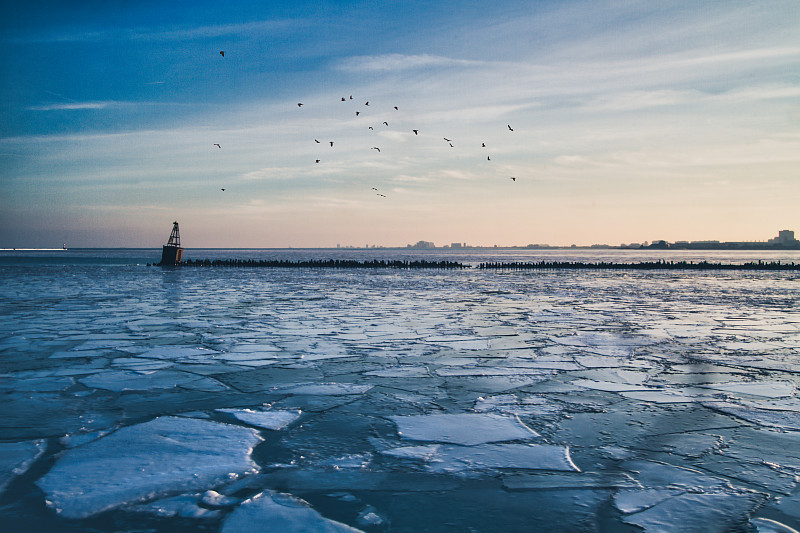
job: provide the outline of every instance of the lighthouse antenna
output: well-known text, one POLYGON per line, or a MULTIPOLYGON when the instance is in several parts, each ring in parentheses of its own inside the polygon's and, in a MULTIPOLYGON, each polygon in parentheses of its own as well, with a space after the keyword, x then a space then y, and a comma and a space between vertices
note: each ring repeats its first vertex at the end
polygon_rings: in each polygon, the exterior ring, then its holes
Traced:
POLYGON ((177 221, 173 221, 173 228, 168 241, 167 245, 180 247, 180 241, 179 226, 177 221))

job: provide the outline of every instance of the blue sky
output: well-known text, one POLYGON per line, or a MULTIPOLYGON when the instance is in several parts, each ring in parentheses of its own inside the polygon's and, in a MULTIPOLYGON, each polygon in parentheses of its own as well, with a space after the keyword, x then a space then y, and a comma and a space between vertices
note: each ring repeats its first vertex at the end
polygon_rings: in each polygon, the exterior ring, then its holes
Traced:
POLYGON ((628 243, 656 240, 766 240, 782 229, 800 229, 800 5, 795 1, 607 1, 581 2, 91 2, 4 2, 0 8, 0 114, 0 247, 160 246, 178 219, 186 247, 305 247, 373 244, 398 247, 421 240, 488 245, 628 243))

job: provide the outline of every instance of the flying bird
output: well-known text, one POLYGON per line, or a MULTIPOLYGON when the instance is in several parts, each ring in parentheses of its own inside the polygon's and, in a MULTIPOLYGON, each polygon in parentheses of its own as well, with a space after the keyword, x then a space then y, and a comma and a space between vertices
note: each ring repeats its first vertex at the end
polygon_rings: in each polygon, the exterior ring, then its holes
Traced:
POLYGON ((378 191, 378 189, 374 187, 372 187, 372 190, 378 191))
POLYGON ((369 102, 368 100, 365 104, 365 106, 369 106, 369 102))
POLYGON ((380 154, 380 150, 381 151, 379 147, 373 147, 370 149, 374 149, 377 150, 380 154))
POLYGON ((491 160, 489 155, 488 157, 487 155, 487 160, 491 160))
POLYGON ((509 178, 513 181, 516 181, 516 177, 511 177, 509 178))
POLYGON ((343 97, 342 96, 341 101, 346 101, 345 97, 343 97))
POLYGON ((225 53, 224 51, 219 51, 220 54, 223 58, 225 53))
POLYGON ((379 193, 377 193, 378 196, 383 197, 384 197, 385 199, 386 195, 379 193))
POLYGON ((320 161, 320 159, 316 159, 315 162, 315 163, 319 163, 320 161))
POLYGON ((214 146, 218 146, 216 147, 221 148, 221 145, 217 143, 214 143, 214 146))
POLYGON ((454 147, 455 146, 451 143, 449 143, 450 147, 454 147))
POLYGON ((369 126, 369 130, 373 130, 374 132, 374 128, 371 126, 369 126))
POLYGON ((482 143, 482 147, 486 148, 484 147, 486 147, 485 143, 482 143))
POLYGON ((415 130, 411 130, 413 131, 415 135, 418 135, 418 130, 414 129, 415 130))
POLYGON ((447 142, 451 142, 451 140, 446 138, 442 138, 447 142))
POLYGON ((224 188, 219 189, 224 192, 226 189, 224 188))
POLYGON ((387 127, 389 126, 388 123, 389 122, 384 121, 383 124, 387 126, 387 127))
POLYGON ((334 143, 333 141, 330 141, 330 146, 333 147, 334 143))
POLYGON ((303 105, 303 103, 298 103, 297 105, 298 107, 302 107, 303 105))
POLYGON ((359 116, 360 112, 358 111, 355 112, 356 116, 359 116))
POLYGON ((515 131, 510 127, 512 126, 508 125, 507 126, 510 131, 515 131))
POLYGON ((394 109, 397 110, 398 110, 398 106, 394 106, 394 109))
POLYGON ((316 139, 315 138, 315 143, 320 143, 320 141, 316 139))
POLYGON ((351 96, 350 94, 349 99, 352 100, 353 98, 352 94, 351 96))

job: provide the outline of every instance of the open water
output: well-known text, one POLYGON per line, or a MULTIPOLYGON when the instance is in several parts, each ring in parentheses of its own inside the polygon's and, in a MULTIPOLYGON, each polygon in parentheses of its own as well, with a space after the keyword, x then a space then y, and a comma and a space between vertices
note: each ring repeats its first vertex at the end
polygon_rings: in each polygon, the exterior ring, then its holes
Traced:
MULTIPOLYGON (((160 250, 0 251, 0 530, 11 532, 59 531, 148 532, 348 531, 385 532, 464 531, 791 531, 800 529, 800 398, 800 273, 728 271, 522 271, 357 269, 159 268, 160 250)), ((702 260, 737 263, 758 260, 800 261, 799 252, 696 252, 593 250, 189 250, 186 259, 415 259, 460 261, 472 265, 487 261, 601 261, 702 260)))

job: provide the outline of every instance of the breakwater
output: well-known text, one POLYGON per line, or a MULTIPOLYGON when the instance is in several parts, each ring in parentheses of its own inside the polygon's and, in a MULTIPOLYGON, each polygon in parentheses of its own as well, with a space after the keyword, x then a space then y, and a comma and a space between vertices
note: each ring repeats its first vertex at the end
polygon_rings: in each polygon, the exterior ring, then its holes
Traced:
POLYGON ((800 264, 782 262, 778 261, 768 262, 762 261, 733 264, 703 261, 698 262, 686 261, 674 261, 658 260, 660 261, 629 263, 599 262, 550 262, 546 261, 536 262, 496 262, 480 263, 477 268, 491 270, 556 270, 573 269, 578 270, 582 269, 591 270, 737 270, 760 271, 795 271, 800 270, 800 264))
POLYGON ((248 268, 252 267, 259 268, 319 268, 352 269, 364 268, 371 269, 385 268, 396 269, 458 269, 469 268, 469 266, 459 262, 450 261, 402 260, 374 260, 368 261, 346 260, 300 260, 296 261, 284 260, 273 260, 235 259, 213 260, 203 259, 205 260, 186 260, 180 266, 195 267, 233 267, 248 268))
MULTIPOLYGON (((800 263, 775 261, 763 261, 740 263, 724 263, 704 261, 672 261, 661 260, 631 263, 611 262, 550 261, 528 262, 482 262, 474 267, 483 270, 707 270, 760 271, 800 271, 800 263)), ((273 268, 363 269, 468 269, 474 266, 455 261, 401 260, 351 260, 333 259, 321 260, 317 259, 303 260, 207 259, 194 260, 190 259, 174 266, 187 267, 273 268)), ((173 266, 156 263, 152 266, 173 266)))

